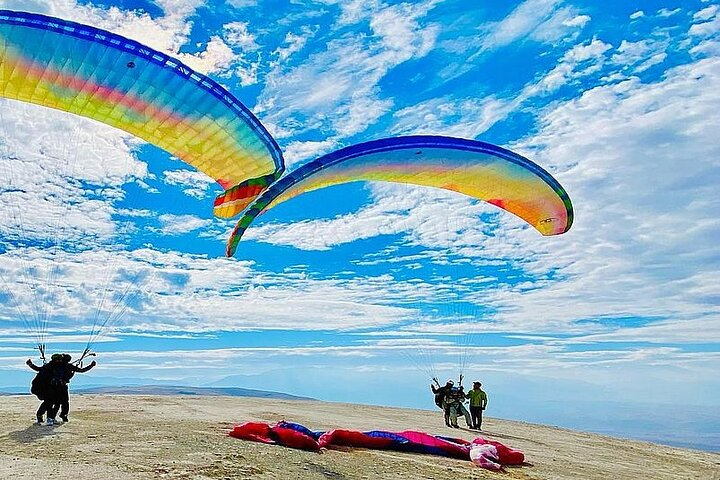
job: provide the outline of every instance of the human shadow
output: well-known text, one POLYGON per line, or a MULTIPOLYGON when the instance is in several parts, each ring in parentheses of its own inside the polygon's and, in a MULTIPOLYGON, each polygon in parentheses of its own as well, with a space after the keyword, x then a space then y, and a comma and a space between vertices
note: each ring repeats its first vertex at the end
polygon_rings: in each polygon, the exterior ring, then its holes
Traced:
POLYGON ((34 424, 24 429, 9 433, 4 437, 19 443, 32 443, 44 438, 53 436, 57 434, 56 430, 59 426, 49 426, 34 424))

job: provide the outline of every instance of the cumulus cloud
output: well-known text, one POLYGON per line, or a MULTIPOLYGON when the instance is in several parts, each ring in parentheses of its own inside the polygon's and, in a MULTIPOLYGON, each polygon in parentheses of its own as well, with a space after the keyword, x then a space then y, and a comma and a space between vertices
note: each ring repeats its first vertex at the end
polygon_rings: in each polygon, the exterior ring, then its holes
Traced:
POLYGON ((322 330, 344 330, 392 325, 418 315, 409 305, 416 301, 428 301, 436 295, 434 285, 396 281, 389 276, 342 279, 317 279, 298 272, 275 273, 252 269, 254 263, 148 249, 112 251, 98 249, 76 253, 60 252, 56 255, 41 249, 31 249, 0 256, 0 273, 8 282, 3 289, 13 291, 15 300, 0 303, 0 319, 18 318, 18 312, 30 320, 27 331, 32 334, 38 327, 31 319, 41 317, 47 336, 65 331, 86 332, 95 322, 113 319, 104 334, 118 335, 120 331, 153 333, 172 332, 196 333, 261 329, 322 330), (37 280, 33 289, 22 280, 24 271, 33 271, 37 280), (63 274, 54 281, 47 281, 53 269, 63 274))
POLYGON ((480 47, 470 60, 481 54, 510 44, 518 40, 526 37, 543 42, 554 42, 563 38, 570 33, 574 33, 591 19, 586 15, 579 15, 574 8, 560 6, 564 3, 560 0, 527 0, 518 6, 506 17, 500 21, 491 23, 483 27, 484 34, 480 40, 480 47))
MULTIPOLYGON (((484 226, 477 220, 488 210, 459 197, 403 187, 373 187, 372 203, 355 212, 332 219, 297 223, 290 226, 270 223, 247 231, 248 238, 312 249, 325 249, 361 238, 387 234, 402 235, 406 245, 443 246, 467 257, 505 259, 537 280, 524 285, 499 287, 478 293, 475 302, 494 307, 498 327, 515 331, 582 331, 588 326, 575 323, 581 320, 636 316, 682 322, 717 315, 717 290, 711 280, 713 259, 718 253, 716 242, 720 225, 710 214, 720 208, 712 193, 719 174, 715 160, 720 155, 712 133, 719 122, 720 98, 714 86, 720 75, 720 63, 715 57, 672 68, 660 81, 647 83, 632 79, 589 89, 576 99, 555 103, 541 114, 539 133, 514 146, 555 174, 568 190, 576 208, 576 223, 568 234, 555 238, 538 238, 516 220, 498 214, 499 224, 484 226), (463 225, 449 237, 447 225, 463 225), (552 273, 556 281, 538 280, 552 273), (651 171, 652 186, 646 182, 651 171), (447 218, 442 226, 436 219, 447 218)), ((606 53, 610 47, 599 42, 570 51, 566 61, 579 63, 606 53)), ((426 111, 443 111, 439 105, 426 111)))
POLYGON ((613 47, 597 38, 590 41, 580 43, 568 49, 558 62, 557 66, 526 85, 509 98, 498 95, 489 95, 480 99, 474 98, 460 99, 451 95, 428 100, 421 103, 398 110, 393 114, 395 122, 391 129, 392 134, 439 134, 469 138, 476 138, 525 104, 537 98, 550 94, 566 84, 597 72, 602 68, 606 60, 606 52, 613 47))
POLYGON ((201 218, 191 215, 180 215, 164 214, 157 217, 161 225, 160 230, 163 234, 174 235, 185 234, 208 226, 211 222, 211 220, 201 218))
POLYGON ((718 7, 713 5, 699 11, 693 16, 694 24, 690 27, 689 32, 690 35, 696 37, 706 37, 715 36, 720 30, 720 17, 718 14, 718 7))
POLYGON ((0 228, 6 236, 22 231, 23 237, 57 241, 72 240, 76 242, 88 238, 108 240, 117 230, 112 217, 116 212, 114 204, 126 197, 123 184, 147 177, 147 166, 136 158, 134 151, 140 143, 128 134, 99 123, 62 112, 9 100, 1 99, 0 104, 2 131, 0 155, 0 167, 7 182, 0 192, 4 215, 0 216, 0 228))
POLYGON ((418 4, 405 4, 369 10, 365 18, 373 34, 369 37, 355 34, 333 39, 327 43, 325 50, 312 54, 302 65, 286 70, 279 64, 267 76, 268 84, 261 95, 255 111, 263 116, 273 134, 281 138, 313 131, 329 131, 331 137, 342 139, 363 131, 391 109, 392 100, 382 98, 378 84, 392 68, 411 59, 423 57, 433 48, 438 27, 421 23, 423 17, 436 2, 425 2, 418 4))
POLYGON ((558 175, 574 200, 577 216, 571 233, 557 240, 563 246, 556 259, 568 265, 562 270, 569 279, 536 291, 507 296, 521 301, 513 310, 502 315, 515 326, 526 325, 533 312, 545 311, 539 323, 572 321, 576 319, 621 316, 638 316, 671 318, 675 321, 704 318, 717 313, 716 292, 707 291, 708 267, 718 248, 709 238, 718 234, 719 224, 707 214, 719 206, 710 192, 719 173, 715 161, 717 144, 709 134, 720 121, 716 111, 720 97, 710 86, 720 74, 720 61, 709 59, 671 69, 661 82, 646 84, 633 80, 589 90, 580 98, 548 110, 542 119, 542 131, 524 144, 533 146, 533 157, 558 169, 558 175), (573 304, 572 314, 565 314, 550 305, 554 302, 573 304), (649 170, 654 182, 649 186, 646 180, 649 170), (582 132, 593 131, 592 139, 582 132))
POLYGON ((163 172, 164 181, 168 184, 180 186, 185 194, 197 198, 202 199, 208 197, 209 189, 217 183, 213 179, 202 173, 194 170, 171 170, 163 172))

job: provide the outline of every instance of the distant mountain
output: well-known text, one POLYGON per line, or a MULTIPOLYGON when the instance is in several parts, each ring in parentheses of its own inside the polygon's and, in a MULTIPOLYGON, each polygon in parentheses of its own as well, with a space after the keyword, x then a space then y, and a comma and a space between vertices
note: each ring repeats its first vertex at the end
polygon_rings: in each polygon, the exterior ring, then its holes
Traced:
POLYGON ((205 387, 201 387, 154 385, 135 385, 131 386, 116 386, 84 388, 75 390, 74 393, 89 394, 161 395, 170 396, 178 395, 201 396, 230 396, 264 398, 294 400, 315 400, 311 398, 293 395, 277 392, 231 387, 222 388, 218 387, 209 388, 205 387))

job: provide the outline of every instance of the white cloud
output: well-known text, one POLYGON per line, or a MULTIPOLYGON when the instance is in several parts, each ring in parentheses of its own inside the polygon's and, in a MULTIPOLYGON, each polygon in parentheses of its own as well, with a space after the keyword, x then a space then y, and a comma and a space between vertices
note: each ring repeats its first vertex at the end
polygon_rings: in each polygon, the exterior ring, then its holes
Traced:
POLYGON ((395 123, 390 132, 394 134, 438 134, 468 138, 475 138, 506 117, 525 99, 519 94, 514 100, 505 100, 491 95, 480 100, 472 98, 463 100, 459 100, 450 96, 429 100, 416 105, 398 110, 394 115, 395 123))
POLYGON ((247 51, 254 51, 260 48, 256 41, 256 36, 249 31, 247 22, 233 22, 223 25, 223 35, 228 44, 234 47, 247 51))
POLYGON ((633 68, 633 72, 640 73, 655 65, 662 63, 667 57, 666 50, 670 43, 666 40, 660 40, 646 39, 635 42, 630 42, 623 40, 611 60, 615 63, 621 65, 625 68, 633 68))
POLYGON ((326 140, 324 141, 295 141, 288 144, 284 151, 284 158, 286 162, 286 167, 289 169, 305 160, 316 158, 333 150, 337 146, 335 140, 326 140))
POLYGON ((712 36, 720 32, 720 17, 718 14, 718 8, 712 8, 717 6, 713 5, 702 10, 696 13, 692 20, 700 23, 695 23, 690 27, 689 32, 690 36, 703 37, 712 36))
MULTIPOLYGON (((405 245, 452 248, 455 253, 471 259, 503 259, 538 280, 515 286, 503 285, 477 293, 473 301, 497 309, 497 328, 513 331, 580 331, 587 327, 573 324, 576 320, 633 316, 715 321, 719 294, 712 279, 713 260, 719 253, 716 240, 720 235, 720 223, 711 214, 720 208, 720 198, 713 193, 720 174, 716 160, 720 155, 713 132, 720 128, 720 93, 714 86, 720 79, 720 61, 714 57, 669 70, 665 78, 652 84, 633 79, 590 89, 574 100, 555 103, 542 114, 539 133, 514 147, 556 174, 573 199, 577 221, 569 233, 555 238, 540 238, 508 215, 497 215, 498 225, 482 225, 477 218, 490 211, 459 196, 421 188, 372 186, 373 203, 354 213, 331 219, 287 225, 264 225, 247 231, 248 238, 311 249, 326 249, 339 244, 383 234, 403 235, 405 245), (556 280, 542 279, 552 271, 556 280)), ((609 50, 605 44, 568 53, 568 62, 583 62, 609 50)), ((426 109, 427 113, 442 111, 440 102, 426 109)))
POLYGON ((383 7, 379 0, 325 0, 323 3, 330 5, 338 5, 342 11, 337 21, 337 25, 352 25, 364 20, 370 15, 383 7))
POLYGON ((185 234, 209 226, 212 221, 207 219, 203 219, 192 215, 182 215, 164 214, 157 217, 161 224, 160 230, 163 234, 170 235, 174 235, 185 234))
POLYGON ((533 145, 532 157, 558 171, 558 177, 568 190, 576 208, 576 221, 570 233, 557 239, 559 250, 555 250, 555 261, 566 265, 558 271, 567 279, 536 291, 499 294, 496 300, 516 303, 514 309, 500 315, 519 329, 531 319, 540 323, 562 323, 582 318, 625 316, 673 317, 678 320, 707 318, 710 322, 717 311, 716 293, 706 288, 719 247, 710 239, 718 235, 720 224, 708 214, 720 207, 718 198, 711 193, 719 176, 717 143, 711 134, 720 124, 720 95, 712 86, 720 77, 720 60, 708 59, 671 69, 661 82, 645 84, 635 80, 589 90, 580 98, 548 110, 543 118, 540 135, 527 139, 526 145, 533 145), (553 305, 574 305, 564 312, 553 305), (543 312, 541 319, 533 312, 543 312))
POLYGON ((390 130, 394 134, 439 134, 469 138, 476 138, 530 100, 553 92, 569 82, 594 73, 601 69, 605 62, 605 53, 612 48, 610 44, 594 39, 586 43, 577 44, 565 52, 558 65, 538 79, 528 84, 510 98, 502 98, 496 95, 489 95, 479 100, 475 98, 458 99, 450 95, 425 101, 416 105, 398 110, 394 115, 395 123, 390 130))
POLYGON ((218 36, 213 36, 206 44, 205 50, 195 54, 178 53, 174 56, 193 69, 204 74, 221 73, 227 71, 236 60, 233 50, 218 36))
POLYGON ((670 9, 666 8, 663 8, 659 10, 658 9, 657 13, 659 17, 670 17, 675 15, 681 12, 681 8, 670 9))
POLYGON ((587 15, 579 15, 563 20, 563 25, 571 27, 584 27, 591 19, 591 17, 587 15))
POLYGON ((553 70, 548 73, 538 82, 538 86, 545 91, 554 91, 569 81, 598 71, 602 66, 605 58, 604 54, 613 47, 608 44, 595 38, 589 42, 576 45, 566 52, 559 63, 553 70), (579 70, 580 65, 585 67, 579 70))
POLYGON ((51 109, 10 100, 0 99, 0 121, 3 133, 0 151, 0 168, 6 181, 0 196, 4 214, 0 216, 0 228, 6 236, 14 232, 30 238, 58 241, 72 240, 76 242, 107 240, 118 230, 111 217, 115 213, 114 203, 127 196, 121 188, 123 184, 147 177, 147 167, 135 157, 133 151, 139 143, 131 135, 97 122, 51 109))
MULTIPOLYGON (((0 255, 0 274, 9 283, 1 289, 13 291, 24 319, 47 318, 47 335, 88 332, 95 319, 111 318, 111 327, 103 331, 115 337, 123 331, 142 333, 182 332, 191 333, 260 329, 337 330, 378 327, 421 317, 409 304, 434 301, 438 294, 434 286, 426 282, 400 282, 387 275, 342 279, 313 278, 302 270, 281 273, 253 270, 251 262, 159 251, 146 248, 132 251, 105 251, 97 249, 76 253, 59 252, 55 255, 43 249, 27 249, 0 255), (63 273, 52 282, 48 273, 54 270, 63 273), (31 272, 30 278, 21 272, 31 272)), ((18 318, 17 306, 11 301, 0 303, 0 319, 18 318)), ((28 326, 28 334, 38 327, 28 326)))
POLYGON ((310 39, 317 33, 317 29, 313 29, 309 27, 305 26, 298 35, 289 31, 285 36, 284 43, 288 45, 279 47, 272 53, 278 58, 273 65, 281 64, 288 61, 292 55, 302 50, 310 39))
POLYGON ((711 41, 710 40, 701 42, 697 45, 690 49, 690 53, 694 55, 720 56, 720 41, 711 41))
POLYGON ((714 18, 717 14, 719 8, 718 5, 711 5, 697 12, 693 16, 693 21, 706 21, 714 18))
MULTIPOLYGON (((562 340, 557 343, 575 344, 580 343, 601 343, 624 342, 632 343, 641 342, 655 344, 695 344, 720 343, 720 317, 718 314, 697 319, 671 320, 659 322, 640 327, 623 327, 610 332, 574 337, 567 340, 562 340)), ((720 291, 714 291, 715 295, 720 294, 720 291)))
POLYGON ((180 186, 185 194, 197 198, 202 199, 207 197, 210 188, 216 184, 215 180, 200 172, 192 170, 183 170, 171 170, 163 172, 164 182, 170 185, 176 185, 180 186))
POLYGON ((645 16, 644 12, 642 10, 638 10, 630 15, 630 19, 634 20, 645 16))
POLYGON ((267 77, 267 85, 260 97, 256 110, 263 118, 271 132, 282 139, 298 133, 320 130, 328 137, 338 140, 363 131, 391 109, 392 99, 381 99, 378 84, 388 71, 406 61, 426 55, 434 45, 438 27, 421 23, 421 19, 436 2, 432 1, 418 4, 404 4, 372 10, 368 20, 373 36, 350 34, 329 41, 324 51, 313 54, 301 65, 287 71, 278 63, 267 77))
POLYGON ((561 8, 556 11, 545 21, 539 25, 530 33, 529 38, 536 41, 546 43, 552 43, 562 39, 568 40, 576 38, 580 31, 592 18, 587 15, 578 15, 574 8, 561 8))
POLYGON ((490 23, 482 26, 482 35, 478 38, 469 41, 469 45, 477 45, 478 49, 467 61, 471 61, 481 54, 509 45, 523 38, 528 38, 542 42, 555 43, 567 37, 571 39, 576 37, 578 32, 591 18, 586 15, 579 15, 574 8, 561 6, 563 2, 559 0, 525 0, 501 21, 490 23))
POLYGON ((228 4, 236 8, 240 9, 245 8, 254 7, 258 5, 258 1, 256 0, 226 0, 228 4))

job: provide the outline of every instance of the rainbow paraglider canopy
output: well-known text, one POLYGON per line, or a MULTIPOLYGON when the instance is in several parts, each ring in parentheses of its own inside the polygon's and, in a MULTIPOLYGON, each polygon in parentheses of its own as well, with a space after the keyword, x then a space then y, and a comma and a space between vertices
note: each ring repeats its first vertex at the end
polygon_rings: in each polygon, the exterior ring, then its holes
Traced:
POLYGON ((253 178, 280 175, 284 169, 282 155, 274 140, 252 113, 230 93, 208 77, 196 72, 177 60, 134 41, 100 29, 38 14, 0 10, 0 96, 62 110, 96 120, 121 129, 158 146, 210 176, 226 189, 253 178))
POLYGON ((454 191, 492 204, 521 218, 543 235, 563 234, 572 226, 573 211, 569 196, 557 180, 535 163, 506 149, 479 141, 438 136, 413 136, 382 139, 347 147, 309 162, 283 178, 284 165, 282 155, 275 141, 255 116, 230 93, 211 79, 194 71, 179 61, 124 37, 88 26, 37 14, 0 10, 0 96, 53 108, 91 118, 126 131, 162 148, 215 179, 226 191, 215 199, 214 212, 218 217, 230 218, 244 212, 228 241, 226 255, 233 256, 243 234, 257 216, 276 205, 303 193, 333 185, 361 181, 384 181, 434 187, 454 191))
POLYGON ((573 211, 570 199, 563 187, 547 172, 535 163, 509 150, 480 141, 438 136, 409 136, 377 140, 344 148, 304 165, 276 182, 251 204, 239 221, 228 242, 227 254, 232 257, 242 235, 258 215, 279 204, 303 193, 339 184, 361 181, 381 181, 435 187, 457 192, 492 204, 521 218, 543 235, 548 236, 562 234, 572 226, 573 211))

